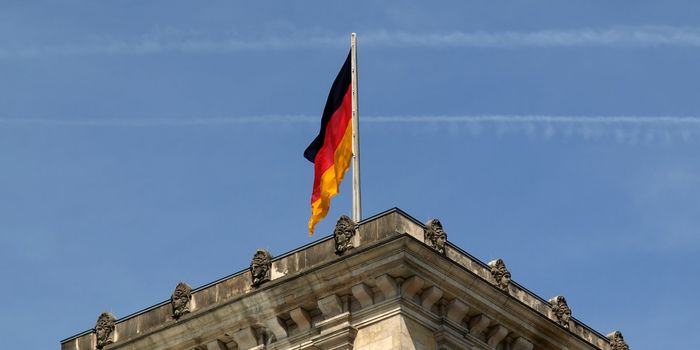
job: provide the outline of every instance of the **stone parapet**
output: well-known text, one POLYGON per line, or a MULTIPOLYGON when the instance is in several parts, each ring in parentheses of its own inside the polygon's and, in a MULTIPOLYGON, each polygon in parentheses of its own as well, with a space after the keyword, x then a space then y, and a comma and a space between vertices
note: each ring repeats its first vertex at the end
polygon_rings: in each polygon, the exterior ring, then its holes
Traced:
MULTIPOLYGON (((504 278, 503 269, 496 274, 493 267, 503 263, 488 265, 446 241, 447 236, 438 220, 430 220, 429 240, 426 226, 400 210, 395 208, 362 221, 356 225, 345 220, 335 234, 283 255, 266 260, 266 255, 258 252, 250 268, 193 290, 187 292, 174 309, 173 299, 115 321, 111 341, 104 349, 242 350, 249 349, 325 349, 380 348, 374 341, 392 342, 392 349, 408 341, 419 341, 434 349, 500 349, 507 345, 511 349, 610 349, 611 340, 567 314, 566 321, 562 321, 562 298, 548 302, 516 283, 504 278), (413 330, 410 335, 388 335, 380 340, 367 335, 372 325, 397 323, 413 330), (420 339, 411 339, 412 334, 420 334, 420 339)), ((93 350, 98 347, 95 331, 87 331, 61 341, 61 350, 93 350)))

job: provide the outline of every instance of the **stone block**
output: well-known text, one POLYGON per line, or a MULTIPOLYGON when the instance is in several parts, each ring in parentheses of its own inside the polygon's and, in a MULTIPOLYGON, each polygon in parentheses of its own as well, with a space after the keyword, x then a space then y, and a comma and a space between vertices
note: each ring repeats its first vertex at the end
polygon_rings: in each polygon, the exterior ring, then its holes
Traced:
POLYGON ((257 346, 257 338, 254 331, 251 327, 247 327, 237 331, 232 334, 232 337, 238 346, 239 350, 247 350, 253 348, 257 346))
POLYGON ((373 294, 371 288, 364 284, 360 283, 352 287, 352 292, 353 296, 357 299, 363 308, 371 306, 373 303, 373 294))
POLYGON ((526 339, 522 337, 518 337, 513 343, 510 348, 513 350, 531 350, 533 349, 533 345, 531 342, 526 339))
POLYGON ((311 318, 306 310, 300 307, 290 311, 290 316, 297 327, 301 331, 305 331, 311 329, 311 318))
POLYGON ((414 296, 421 290, 424 284, 424 280, 417 276, 412 276, 406 280, 402 283, 401 290, 402 294, 405 298, 410 300, 414 296))
POLYGON ((469 306, 457 299, 453 299, 452 301, 448 303, 447 308, 447 318, 457 324, 461 323, 469 309, 469 306))
POLYGON ((489 331, 487 339, 487 343, 492 347, 497 347, 500 342, 505 338, 508 333, 508 329, 501 325, 496 325, 498 326, 491 327, 493 328, 489 331))
POLYGON ((282 320, 277 317, 268 318, 264 323, 268 330, 274 334, 275 338, 279 340, 279 339, 286 338, 288 334, 287 331, 286 324, 282 320))
POLYGON ((217 339, 208 343, 207 342, 206 349, 209 350, 229 350, 225 343, 217 339))
POLYGON ((380 276, 375 279, 377 286, 382 293, 386 299, 396 296, 398 293, 398 286, 394 278, 385 274, 380 276))
POLYGON ((443 293, 440 288, 436 286, 433 286, 423 291, 422 295, 421 306, 429 310, 430 310, 433 305, 442 297, 443 293))
POLYGON ((469 324, 469 333, 474 336, 475 336, 483 332, 487 328, 489 324, 492 320, 487 316, 482 314, 471 318, 469 324))
POLYGON ((339 314, 343 312, 343 306, 342 302, 338 296, 334 294, 322 298, 317 301, 318 306, 322 313, 325 318, 328 318, 339 314))

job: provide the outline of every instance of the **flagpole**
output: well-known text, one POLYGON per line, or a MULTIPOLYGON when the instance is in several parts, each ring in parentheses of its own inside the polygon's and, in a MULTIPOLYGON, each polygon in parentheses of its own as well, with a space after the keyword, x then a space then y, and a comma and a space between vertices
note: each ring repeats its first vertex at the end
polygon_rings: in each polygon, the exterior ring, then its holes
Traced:
POLYGON ((351 33, 351 64, 352 108, 352 169, 352 211, 353 221, 357 222, 361 221, 362 215, 361 216, 360 165, 359 130, 358 88, 357 55, 357 39, 356 33, 351 33))

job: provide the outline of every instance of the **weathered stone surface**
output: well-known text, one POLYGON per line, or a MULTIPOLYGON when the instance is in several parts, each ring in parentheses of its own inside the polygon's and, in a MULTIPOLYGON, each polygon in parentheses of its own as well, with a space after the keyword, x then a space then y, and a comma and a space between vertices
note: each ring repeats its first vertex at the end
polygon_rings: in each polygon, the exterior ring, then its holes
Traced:
POLYGON ((115 317, 111 313, 107 312, 103 312, 98 318, 95 327, 96 345, 96 349, 101 349, 107 345, 113 343, 114 339, 115 321, 115 317))
POLYGON ((469 324, 469 333, 474 336, 484 331, 489 325, 492 320, 491 318, 483 314, 476 316, 471 318, 469 324))
POLYGON ((371 288, 364 284, 363 282, 352 287, 351 291, 353 295, 358 301, 363 308, 370 307, 373 303, 373 294, 371 288))
POLYGON ((442 297, 443 291, 437 286, 431 286, 422 292, 421 299, 421 306, 427 309, 430 310, 435 303, 442 297))
POLYGON ((495 281, 496 286, 504 292, 508 292, 511 279, 511 274, 506 267, 505 263, 501 258, 496 260, 492 261, 488 264, 491 269, 491 274, 495 281))
POLYGON ((424 242, 431 247, 440 253, 445 255, 445 247, 447 240, 447 235, 443 228, 441 222, 437 219, 432 219, 425 224, 424 235, 424 242))
POLYGON ((288 334, 286 325, 280 318, 276 316, 268 319, 264 322, 266 327, 274 336, 276 340, 286 338, 288 334))
POLYGON ((335 227, 333 232, 333 236, 335 244, 335 253, 338 255, 343 255, 347 251, 355 247, 354 246, 353 239, 357 230, 358 226, 351 218, 346 215, 342 215, 338 220, 335 227))
POLYGON ((417 276, 413 276, 402 282, 401 289, 402 294, 405 298, 410 299, 418 293, 422 288, 424 284, 424 280, 417 276))
MULTIPOLYGON (((353 348, 378 349, 510 349, 536 349, 611 350, 608 339, 572 318, 570 332, 564 332, 548 318, 554 319, 551 304, 514 283, 508 285, 509 293, 502 293, 493 287, 495 279, 489 266, 457 248, 446 244, 446 256, 437 256, 434 248, 424 244, 424 225, 396 209, 363 221, 354 236, 355 254, 336 255, 333 236, 270 260, 270 284, 258 289, 251 284, 253 271, 245 271, 200 288, 191 296, 191 317, 183 317, 173 323, 173 306, 170 300, 118 321, 112 333, 115 339, 103 350, 212 350, 243 349, 238 343, 251 349, 265 348, 271 350, 296 349, 316 350, 336 347, 353 348), (369 330, 392 318, 399 320, 393 333, 380 334, 369 330), (355 330, 358 337, 351 343, 355 330)), ((87 332, 62 341, 62 350, 93 350, 97 348, 95 333, 87 332)))
POLYGON ((453 350, 474 349, 473 342, 469 340, 457 331, 453 329, 449 328, 443 328, 435 332, 436 350, 453 350))
POLYGON ((345 312, 326 319, 315 324, 316 328, 320 334, 311 338, 314 348, 320 350, 352 350, 357 333, 357 329, 350 323, 350 312, 345 312))
POLYGON ((252 278, 251 285, 255 288, 259 287, 262 284, 270 280, 271 271, 271 254, 266 250, 262 249, 258 249, 254 255, 251 262, 250 266, 251 280, 252 278))
POLYGON ((311 318, 308 312, 302 308, 298 307, 290 311, 290 316, 295 324, 300 331, 305 331, 311 329, 311 318))
POLYGON ((327 296, 318 300, 318 306, 322 313, 324 317, 328 318, 339 314, 343 312, 343 306, 342 302, 338 296, 334 294, 327 296))
POLYGON ((501 325, 497 325, 492 328, 488 333, 487 342, 490 347, 496 348, 506 336, 509 332, 508 329, 501 325))
POLYGON ((190 312, 191 310, 192 289, 188 284, 184 282, 179 282, 171 296, 172 317, 177 320, 183 315, 190 312))
POLYGON ((251 327, 247 327, 237 331, 232 334, 232 337, 238 346, 239 349, 242 350, 250 349, 258 345, 256 335, 254 331, 251 327))
POLYGON ((511 347, 512 350, 532 350, 534 346, 530 341, 522 337, 518 337, 513 343, 511 347))
POLYGON ((566 329, 570 329, 570 321, 572 312, 563 296, 557 296, 549 300, 549 301, 552 306, 552 312, 557 322, 566 329))
POLYGON ((607 337, 609 340, 611 348, 611 350, 629 350, 629 347, 627 343, 626 343, 622 334, 620 331, 615 331, 608 334, 607 337))
POLYGON ((398 286, 394 278, 386 274, 379 276, 375 279, 377 286, 384 296, 386 298, 390 298, 396 296, 398 293, 398 286))
POLYGON ((447 308, 447 318, 456 323, 459 324, 461 323, 469 309, 469 306, 464 303, 458 299, 454 299, 448 303, 447 308))
POLYGON ((424 326, 403 315, 395 315, 360 329, 355 339, 354 350, 398 350, 409 349, 432 350, 436 349, 436 345, 435 334, 424 326))
POLYGON ((209 350, 229 350, 225 343, 217 339, 208 343, 207 344, 206 349, 209 350))

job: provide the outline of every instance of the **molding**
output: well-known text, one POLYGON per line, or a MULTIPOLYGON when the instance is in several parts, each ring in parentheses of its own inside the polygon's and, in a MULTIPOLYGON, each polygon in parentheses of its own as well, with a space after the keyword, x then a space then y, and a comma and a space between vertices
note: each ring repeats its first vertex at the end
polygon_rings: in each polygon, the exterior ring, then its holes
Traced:
MULTIPOLYGON (((218 301, 213 304, 202 303, 201 309, 194 306, 189 314, 178 321, 172 321, 170 304, 163 304, 131 317, 128 323, 117 323, 115 333, 121 340, 109 345, 108 349, 150 350, 159 349, 187 350, 234 340, 246 346, 268 341, 274 335, 274 343, 267 345, 267 349, 283 349, 282 345, 313 349, 337 345, 339 338, 352 339, 361 328, 397 314, 404 315, 425 326, 447 341, 460 334, 466 343, 481 347, 488 343, 496 344, 511 343, 510 339, 520 339, 518 345, 535 338, 534 348, 604 349, 607 345, 585 326, 571 318, 571 330, 565 329, 552 320, 550 303, 541 305, 540 299, 515 283, 510 283, 510 293, 505 293, 494 284, 488 266, 454 249, 448 243, 444 256, 426 245, 413 234, 388 232, 372 241, 373 229, 365 219, 358 229, 358 240, 362 244, 338 257, 333 250, 333 241, 325 240, 294 253, 306 259, 316 259, 315 255, 304 255, 326 247, 333 259, 314 261, 304 269, 292 272, 280 272, 281 259, 299 259, 289 254, 273 260, 273 270, 278 271, 270 281, 256 289, 249 288, 250 276, 245 274, 195 291, 193 302, 208 297, 218 301), (347 318, 347 323, 334 324, 338 317, 347 318), (239 281, 245 284, 245 288, 239 290, 239 281), (222 330, 236 330, 231 333, 222 334, 222 330), (260 336, 259 332, 268 332, 269 336, 260 336), (465 317, 471 327, 466 328, 465 317), (351 296, 358 301, 350 303, 351 296)), ((410 231, 421 227, 401 216, 391 217, 392 212, 383 217, 386 227, 410 226, 410 231)), ((82 337, 95 336, 84 332, 82 337)))

